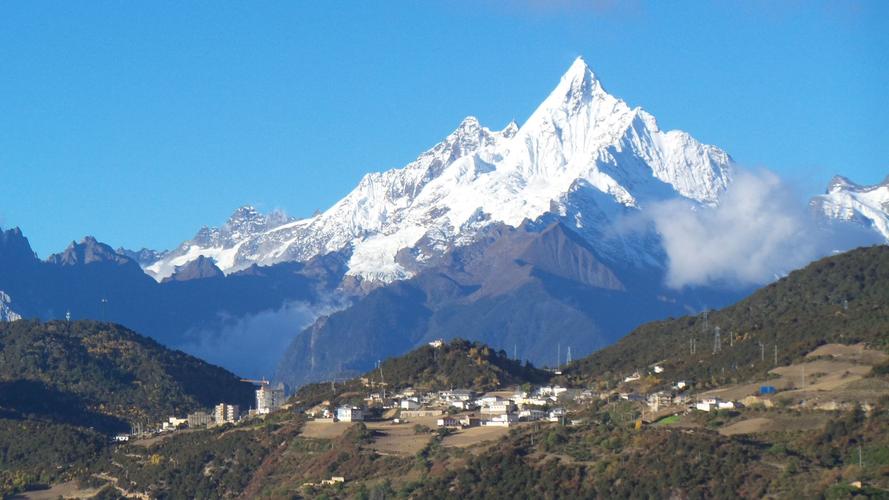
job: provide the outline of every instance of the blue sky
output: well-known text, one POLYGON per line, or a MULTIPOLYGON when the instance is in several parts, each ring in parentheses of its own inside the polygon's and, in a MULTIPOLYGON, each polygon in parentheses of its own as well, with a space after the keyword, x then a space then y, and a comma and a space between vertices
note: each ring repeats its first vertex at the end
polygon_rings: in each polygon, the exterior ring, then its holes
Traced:
POLYGON ((89 233, 115 246, 169 248, 190 237, 203 224, 221 224, 236 207, 248 203, 301 216, 326 208, 349 191, 366 172, 402 166, 450 132, 465 115, 474 115, 491 128, 501 128, 511 119, 523 122, 577 56, 582 54, 610 92, 655 114, 662 128, 680 128, 723 148, 744 165, 770 168, 797 185, 804 195, 819 193, 835 172, 861 183, 876 183, 889 174, 889 2, 637 2, 552 0, 480 1, 443 0, 438 2, 341 2, 338 7, 304 2, 7 2, 0 5, 0 227, 21 226, 42 258, 89 233))

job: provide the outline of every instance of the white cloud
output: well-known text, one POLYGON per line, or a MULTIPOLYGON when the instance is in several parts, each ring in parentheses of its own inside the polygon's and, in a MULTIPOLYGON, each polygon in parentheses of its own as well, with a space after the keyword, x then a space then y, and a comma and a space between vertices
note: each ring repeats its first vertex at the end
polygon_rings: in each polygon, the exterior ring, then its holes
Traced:
POLYGON ((276 310, 268 310, 238 318, 225 314, 220 314, 221 327, 191 330, 187 334, 189 341, 177 347, 182 350, 209 362, 223 367, 240 376, 254 378, 273 377, 280 359, 294 338, 305 328, 312 324, 319 316, 330 314, 345 307, 341 302, 328 302, 312 305, 301 302, 288 303, 276 310))
POLYGON ((723 194, 717 207, 697 208, 686 202, 667 201, 648 208, 649 214, 662 238, 669 263, 667 285, 676 288, 691 285, 718 285, 735 287, 764 284, 831 252, 877 242, 876 236, 848 227, 832 227, 817 224, 807 206, 772 172, 765 170, 756 171, 737 169, 729 189, 723 194))

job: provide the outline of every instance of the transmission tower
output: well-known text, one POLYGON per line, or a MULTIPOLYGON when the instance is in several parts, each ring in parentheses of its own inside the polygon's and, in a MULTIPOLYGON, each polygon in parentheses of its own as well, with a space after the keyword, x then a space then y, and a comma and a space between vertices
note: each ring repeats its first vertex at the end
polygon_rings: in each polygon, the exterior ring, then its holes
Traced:
POLYGON ((721 338, 720 327, 716 326, 714 330, 714 334, 713 355, 721 351, 721 338))

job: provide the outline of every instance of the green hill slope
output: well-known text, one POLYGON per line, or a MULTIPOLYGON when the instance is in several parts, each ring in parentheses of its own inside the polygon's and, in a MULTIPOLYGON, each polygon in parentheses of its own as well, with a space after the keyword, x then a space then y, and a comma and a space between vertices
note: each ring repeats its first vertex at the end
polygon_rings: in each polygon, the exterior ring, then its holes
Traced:
POLYGON ((0 496, 31 486, 82 475, 89 465, 108 452, 108 434, 128 430, 132 422, 154 423, 223 401, 248 406, 253 399, 253 387, 225 370, 178 351, 172 351, 149 339, 118 325, 88 321, 46 323, 21 320, 0 325, 0 496))
POLYGON ((579 383, 599 378, 616 378, 655 363, 662 363, 671 379, 691 378, 708 385, 762 377, 775 366, 775 350, 777 346, 777 365, 785 365, 799 359, 819 345, 833 342, 845 344, 864 342, 878 348, 889 347, 889 246, 877 246, 858 249, 817 261, 765 287, 732 306, 708 313, 649 323, 638 328, 615 344, 578 361, 566 370, 568 377, 579 383), (719 328, 721 346, 715 346, 715 328, 719 328))
POLYGON ((118 325, 90 321, 60 322, 19 321, 0 324, 0 407, 20 415, 39 415, 109 431, 128 430, 127 421, 154 421, 224 401, 248 406, 252 400, 253 388, 225 370, 178 351, 172 351, 149 339, 118 325))
POLYGON ((426 344, 402 356, 387 359, 376 369, 369 371, 362 377, 335 384, 323 383, 305 385, 297 392, 296 399, 304 403, 315 403, 325 399, 334 400, 338 395, 372 387, 384 387, 390 391, 410 387, 434 391, 450 388, 464 388, 480 391, 493 390, 504 386, 526 384, 541 384, 548 381, 551 374, 530 364, 510 359, 504 351, 497 351, 480 342, 472 342, 461 339, 453 339, 436 348, 426 344))

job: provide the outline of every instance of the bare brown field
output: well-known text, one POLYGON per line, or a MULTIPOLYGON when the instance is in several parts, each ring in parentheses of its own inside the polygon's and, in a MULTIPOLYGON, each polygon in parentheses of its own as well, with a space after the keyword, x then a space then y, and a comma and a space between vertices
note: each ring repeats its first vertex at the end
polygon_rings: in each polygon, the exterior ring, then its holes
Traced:
POLYGON ((178 431, 165 432, 155 436, 130 441, 129 443, 147 448, 153 445, 164 441, 177 434, 193 432, 201 429, 183 429, 178 431))
POLYGON ((870 365, 875 365, 883 362, 889 359, 889 355, 880 351, 868 349, 863 343, 853 345, 827 344, 819 347, 806 356, 810 358, 828 356, 838 360, 848 361, 870 365))
POLYGON ((774 369, 769 372, 779 376, 784 386, 811 391, 830 391, 839 389, 866 376, 872 370, 871 366, 845 361, 839 361, 819 359, 814 361, 774 369))
MULTIPOLYGON (((821 399, 834 396, 842 398, 844 392, 860 383, 872 369, 872 365, 889 359, 889 355, 878 351, 866 349, 863 344, 849 346, 837 344, 828 344, 811 351, 806 357, 812 361, 774 368, 769 373, 778 377, 759 383, 732 385, 705 392, 700 395, 718 397, 729 400, 737 400, 758 393, 760 385, 772 385, 782 392, 776 397, 787 396, 805 399, 816 398, 821 399)), ((860 391, 859 397, 877 397, 882 390, 860 391)))
POLYGON ((75 481, 71 481, 55 485, 48 489, 44 490, 25 492, 10 498, 15 499, 40 500, 56 500, 60 498, 69 499, 92 498, 98 493, 99 489, 95 488, 79 489, 75 481))
POLYGON ((349 422, 337 422, 327 423, 321 422, 309 421, 304 424, 300 435, 308 438, 321 439, 334 439, 343 435, 353 424, 349 422))
POLYGON ((510 428, 504 427, 484 426, 474 427, 459 430, 453 434, 446 437, 442 440, 442 445, 448 447, 467 448, 488 441, 492 441, 508 434, 510 428))
POLYGON ((367 427, 375 432, 377 436, 370 447, 381 454, 406 455, 413 455, 423 449, 429 442, 433 435, 429 433, 417 434, 414 429, 414 425, 424 425, 433 430, 436 426, 437 417, 417 417, 411 419, 409 423, 394 424, 389 421, 375 422, 366 422, 367 427))
POLYGON ((829 418, 827 414, 803 413, 798 415, 788 414, 775 414, 770 412, 769 417, 756 417, 739 421, 719 429, 719 433, 727 436, 743 434, 750 434, 768 432, 801 431, 819 429, 823 427, 829 418))

